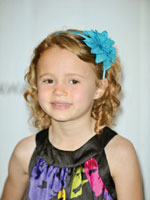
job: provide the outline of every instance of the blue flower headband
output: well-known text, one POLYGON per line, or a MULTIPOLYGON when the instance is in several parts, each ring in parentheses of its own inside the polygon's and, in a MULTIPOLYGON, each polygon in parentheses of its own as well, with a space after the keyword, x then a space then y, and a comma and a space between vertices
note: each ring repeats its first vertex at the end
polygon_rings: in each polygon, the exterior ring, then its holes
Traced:
POLYGON ((91 30, 92 31, 84 31, 83 34, 78 32, 72 31, 67 31, 65 32, 70 32, 80 36, 84 38, 83 42, 89 47, 91 48, 91 52, 92 54, 96 54, 95 62, 98 64, 98 63, 103 62, 103 79, 105 79, 105 75, 106 71, 107 70, 111 67, 112 63, 114 63, 116 59, 116 49, 113 47, 112 46, 115 42, 109 38, 108 39, 108 35, 107 31, 102 31, 104 32, 100 33, 96 30, 95 31, 91 30))

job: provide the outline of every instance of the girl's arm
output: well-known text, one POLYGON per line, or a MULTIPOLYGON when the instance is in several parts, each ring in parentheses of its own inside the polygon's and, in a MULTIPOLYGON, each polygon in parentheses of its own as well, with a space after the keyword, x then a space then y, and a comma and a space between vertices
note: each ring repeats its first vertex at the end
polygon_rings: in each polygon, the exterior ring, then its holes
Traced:
POLYGON ((4 189, 1 200, 13 200, 11 199, 17 200, 21 200, 23 197, 27 187, 29 181, 28 170, 29 162, 35 146, 34 137, 32 136, 22 140, 16 147, 12 155, 9 163, 9 167, 8 176, 5 184, 4 189))
POLYGON ((116 188, 118 200, 131 200, 135 199, 138 200, 143 200, 142 184, 142 180, 138 161, 133 145, 127 140, 124 138, 120 136, 116 136, 110 143, 106 148, 106 153, 108 160, 110 168, 111 174, 114 180, 116 188))

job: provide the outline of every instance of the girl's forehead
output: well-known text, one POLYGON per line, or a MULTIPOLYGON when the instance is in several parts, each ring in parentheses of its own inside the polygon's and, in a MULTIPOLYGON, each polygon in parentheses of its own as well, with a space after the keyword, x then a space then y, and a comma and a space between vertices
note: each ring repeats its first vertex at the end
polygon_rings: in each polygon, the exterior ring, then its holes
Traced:
POLYGON ((45 50, 42 54, 38 62, 38 71, 40 72, 49 71, 53 71, 53 72, 57 71, 67 73, 67 72, 71 73, 76 72, 83 74, 89 74, 94 73, 95 75, 94 69, 93 71, 94 64, 85 62, 81 60, 78 56, 68 50, 59 48, 60 47, 52 47, 52 48, 45 50))

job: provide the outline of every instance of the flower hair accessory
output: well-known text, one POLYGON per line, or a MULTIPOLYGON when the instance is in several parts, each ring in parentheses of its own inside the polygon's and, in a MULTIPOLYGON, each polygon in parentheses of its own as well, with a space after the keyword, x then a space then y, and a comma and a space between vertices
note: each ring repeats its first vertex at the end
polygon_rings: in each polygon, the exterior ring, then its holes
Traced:
POLYGON ((84 38, 84 40, 83 40, 86 45, 91 48, 91 53, 96 55, 95 61, 97 64, 101 62, 103 62, 103 79, 105 79, 105 75, 106 71, 107 70, 111 67, 112 63, 114 63, 116 59, 116 49, 112 46, 115 42, 109 38, 108 39, 108 35, 107 31, 103 31, 102 33, 99 33, 97 30, 93 31, 94 30, 88 31, 87 30, 83 32, 83 34, 78 32, 72 31, 68 31, 66 32, 70 32, 80 36, 84 38))

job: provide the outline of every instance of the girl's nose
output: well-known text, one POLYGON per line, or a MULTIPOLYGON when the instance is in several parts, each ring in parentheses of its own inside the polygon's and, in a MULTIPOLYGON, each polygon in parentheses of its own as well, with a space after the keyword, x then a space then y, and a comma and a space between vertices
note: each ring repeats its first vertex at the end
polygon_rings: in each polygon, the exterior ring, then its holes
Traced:
POLYGON ((56 96, 67 96, 68 93, 66 88, 64 87, 66 86, 58 85, 54 88, 53 93, 53 95, 56 96))

